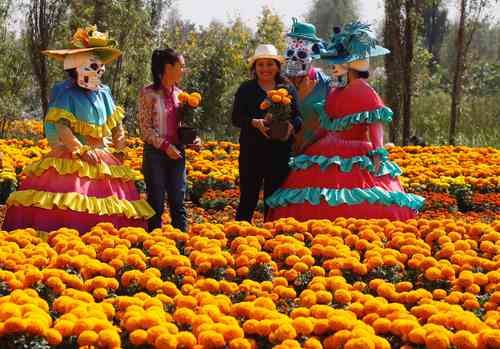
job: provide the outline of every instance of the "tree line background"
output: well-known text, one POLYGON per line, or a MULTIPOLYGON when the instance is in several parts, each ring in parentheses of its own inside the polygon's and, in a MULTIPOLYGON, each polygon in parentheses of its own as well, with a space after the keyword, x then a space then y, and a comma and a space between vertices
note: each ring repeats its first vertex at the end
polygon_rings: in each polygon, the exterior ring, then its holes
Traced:
MULTIPOLYGON (((99 31, 109 31, 124 53, 121 58, 108 66, 104 79, 111 88, 117 104, 123 105, 126 111, 125 124, 130 135, 138 135, 136 101, 139 88, 150 81, 150 59, 153 49, 161 47, 174 47, 185 56, 188 68, 181 87, 189 91, 199 91, 204 97, 201 116, 197 125, 206 139, 234 139, 238 131, 229 124, 233 97, 240 83, 250 76, 246 61, 258 43, 274 43, 282 53, 285 46, 284 35, 290 26, 269 8, 263 7, 255 33, 238 17, 227 23, 213 22, 203 28, 178 15, 175 3, 183 0, 0 0, 0 112, 0 137, 8 136, 9 124, 27 113, 41 120, 46 112, 52 83, 65 78, 61 63, 46 59, 39 51, 49 48, 65 48, 76 27, 97 24, 99 31)), ((498 0, 385 0, 385 16, 375 30, 383 43, 393 53, 373 62, 372 83, 395 113, 393 123, 388 127, 387 140, 399 144, 408 144, 412 135, 422 136, 427 144, 454 144, 500 147, 500 25, 492 16, 492 7, 498 0), (456 6, 459 14, 454 18, 448 14, 450 6, 456 6)), ((360 4, 355 0, 314 0, 308 13, 296 15, 316 24, 320 37, 329 39, 333 27, 358 18, 360 4)))

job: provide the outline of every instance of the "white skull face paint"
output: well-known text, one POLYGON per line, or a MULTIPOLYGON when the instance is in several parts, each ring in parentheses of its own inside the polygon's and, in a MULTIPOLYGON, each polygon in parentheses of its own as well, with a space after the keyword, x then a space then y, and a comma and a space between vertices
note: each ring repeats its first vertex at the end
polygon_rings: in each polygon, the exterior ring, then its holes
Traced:
POLYGON ((314 42, 307 40, 298 38, 288 37, 287 40, 287 48, 285 54, 286 61, 286 65, 285 74, 290 77, 305 76, 308 72, 311 66, 312 62, 313 48, 314 42))
POLYGON ((77 84, 81 87, 90 90, 97 90, 101 83, 101 79, 105 71, 105 65, 99 59, 92 55, 89 55, 85 63, 76 68, 77 74, 77 84))

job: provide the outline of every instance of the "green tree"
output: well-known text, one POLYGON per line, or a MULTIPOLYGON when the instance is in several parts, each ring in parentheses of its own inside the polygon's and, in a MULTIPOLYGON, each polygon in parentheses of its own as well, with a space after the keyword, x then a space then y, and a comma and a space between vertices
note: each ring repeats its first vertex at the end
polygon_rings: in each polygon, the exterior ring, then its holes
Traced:
POLYGON ((2 63, 0 66, 0 89, 2 92, 0 95, 0 137, 4 137, 10 122, 19 116, 25 107, 25 102, 30 81, 30 64, 25 53, 25 47, 22 39, 16 38, 16 33, 10 30, 8 25, 9 19, 8 15, 13 10, 12 1, 8 0, 0 0, 0 60, 2 63))
POLYGON ((313 4, 306 17, 307 21, 315 25, 319 36, 327 40, 332 34, 334 26, 342 26, 351 21, 359 18, 358 1, 356 0, 314 0, 313 4))
POLYGON ((459 20, 456 35, 456 55, 451 70, 453 78, 451 95, 452 94, 449 134, 448 140, 451 145, 456 144, 456 137, 461 111, 460 112, 463 94, 463 81, 467 66, 469 51, 472 42, 476 33, 482 22, 487 21, 491 15, 488 11, 488 6, 497 1, 483 0, 458 0, 459 10, 459 20))
POLYGON ((432 55, 434 59, 430 62, 431 66, 440 63, 440 54, 444 39, 449 29, 448 10, 446 4, 443 0, 428 0, 424 2, 423 17, 423 24, 422 28, 425 46, 432 55))
POLYGON ((257 31, 255 36, 255 40, 257 44, 273 44, 278 50, 278 52, 282 52, 286 49, 286 44, 284 39, 284 35, 285 27, 279 16, 273 13, 269 7, 263 7, 262 12, 257 25, 257 31))
POLYGON ((48 108, 50 82, 48 65, 46 56, 42 55, 42 51, 47 49, 54 43, 58 29, 64 21, 68 6, 68 0, 31 0, 28 8, 26 20, 27 20, 27 29, 26 33, 28 41, 29 53, 31 60, 33 72, 38 85, 41 102, 44 116, 47 112, 48 108))
POLYGON ((181 87, 190 92, 197 91, 201 93, 203 97, 201 108, 201 118, 194 123, 201 131, 204 136, 210 138, 231 138, 235 132, 230 126, 230 116, 233 95, 240 83, 248 77, 248 69, 246 59, 254 47, 248 47, 248 43, 252 41, 252 33, 239 18, 227 26, 216 22, 211 23, 207 28, 194 29, 192 24, 177 19, 175 29, 164 31, 163 46, 173 47, 184 55, 187 67, 187 73, 183 80, 181 87))

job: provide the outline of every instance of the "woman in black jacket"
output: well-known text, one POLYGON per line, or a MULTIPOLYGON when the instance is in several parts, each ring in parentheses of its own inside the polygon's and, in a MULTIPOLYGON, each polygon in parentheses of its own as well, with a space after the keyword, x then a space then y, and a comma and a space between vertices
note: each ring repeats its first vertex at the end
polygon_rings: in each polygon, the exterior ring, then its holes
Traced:
MULTIPOLYGON (((232 124, 241 129, 239 140, 240 146, 239 166, 240 200, 236 215, 236 221, 251 221, 258 201, 260 189, 264 183, 264 199, 273 193, 287 177, 289 170, 289 161, 293 134, 299 130, 302 124, 302 120, 297 105, 297 93, 294 87, 281 76, 281 64, 285 61, 273 45, 259 45, 254 54, 249 60, 253 79, 244 82, 239 88, 235 96, 232 115, 232 124), (282 86, 287 89, 292 98, 290 118, 287 135, 281 140, 269 139, 269 120, 266 116, 266 111, 260 109, 260 105, 267 96, 267 91, 274 90, 282 86)), ((267 213, 267 205, 264 204, 265 217, 267 213)))

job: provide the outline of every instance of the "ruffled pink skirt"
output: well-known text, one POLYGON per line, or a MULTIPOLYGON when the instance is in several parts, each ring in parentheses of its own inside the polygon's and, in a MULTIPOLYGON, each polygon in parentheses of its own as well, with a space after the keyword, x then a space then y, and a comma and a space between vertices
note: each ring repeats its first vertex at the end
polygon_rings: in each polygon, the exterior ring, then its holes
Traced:
MULTIPOLYGON (((78 230, 82 234, 89 231, 92 227, 102 222, 110 222, 116 227, 140 227, 146 229, 148 213, 153 211, 145 201, 141 200, 133 180, 106 175, 93 178, 82 176, 77 172, 66 174, 61 174, 61 170, 51 166, 38 175, 31 173, 21 183, 18 191, 12 193, 7 202, 8 207, 3 227, 4 231, 30 227, 39 230, 49 232, 64 227, 78 230), (68 194, 77 199, 64 200, 60 198, 68 194), (38 197, 43 198, 38 202, 34 202, 38 197), (52 198, 57 199, 50 204, 52 198)), ((99 155, 100 161, 110 166, 122 166, 122 162, 109 152, 101 151, 99 155)), ((74 161, 69 152, 54 150, 47 157, 69 161, 74 161)))

